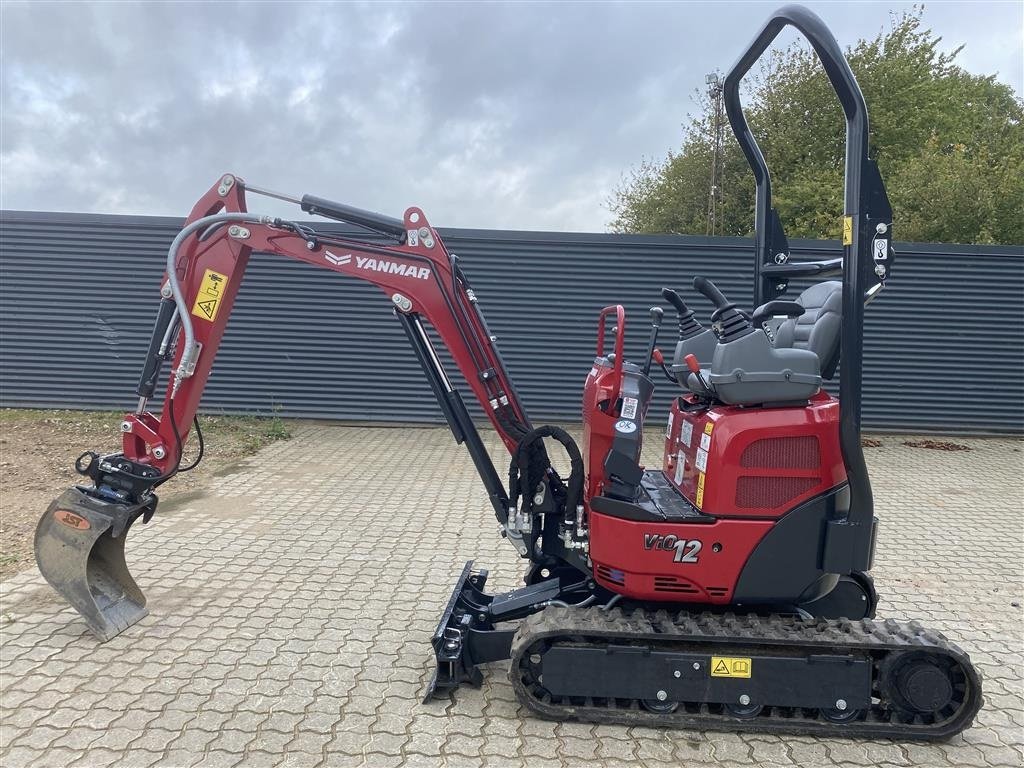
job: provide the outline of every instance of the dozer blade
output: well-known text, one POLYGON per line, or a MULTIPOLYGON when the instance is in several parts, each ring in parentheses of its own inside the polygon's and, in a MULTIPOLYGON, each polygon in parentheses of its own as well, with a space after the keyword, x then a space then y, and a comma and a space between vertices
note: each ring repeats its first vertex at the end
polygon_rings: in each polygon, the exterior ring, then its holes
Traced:
POLYGON ((124 554, 125 540, 129 527, 141 515, 147 523, 156 507, 157 499, 153 497, 143 504, 127 504, 103 501, 92 497, 76 487, 67 490, 49 506, 37 525, 34 542, 35 555, 38 568, 49 584, 84 618, 90 629, 102 643, 108 641, 147 615, 146 598, 128 571, 124 554))

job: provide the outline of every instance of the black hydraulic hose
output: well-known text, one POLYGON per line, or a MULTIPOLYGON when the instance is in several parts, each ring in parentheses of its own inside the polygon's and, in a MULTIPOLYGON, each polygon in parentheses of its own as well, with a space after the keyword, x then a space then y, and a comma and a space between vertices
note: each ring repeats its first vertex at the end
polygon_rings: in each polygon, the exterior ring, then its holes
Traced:
POLYGON ((496 419, 501 425, 517 442, 521 442, 528 433, 528 430, 519 422, 513 418, 509 418, 508 413, 509 409, 507 407, 500 407, 494 410, 494 414, 496 419))
MULTIPOLYGON (((520 495, 527 499, 532 497, 533 490, 530 486, 530 462, 527 453, 529 447, 546 437, 550 437, 562 445, 570 459, 570 475, 567 482, 566 507, 574 510, 582 504, 584 477, 584 465, 581 453, 572 436, 559 427, 549 425, 533 429, 521 440, 510 464, 509 477, 510 505, 515 506, 520 495)), ((553 469, 549 467, 550 471, 554 473, 553 469)))
MULTIPOLYGON (((452 297, 456 305, 453 309, 457 327, 462 335, 469 353, 479 373, 483 371, 488 362, 485 356, 481 359, 477 352, 483 349, 483 345, 462 303, 458 284, 461 279, 465 285, 464 278, 458 265, 456 256, 449 255, 449 265, 451 273, 451 289, 452 297), (470 344, 466 336, 466 329, 472 335, 474 344, 470 344), (454 311, 457 307, 458 313, 454 311)), ((485 381, 485 386, 492 390, 494 385, 485 381)))
POLYGON ((176 457, 175 466, 153 484, 154 488, 164 483, 181 471, 190 471, 198 466, 205 452, 205 445, 201 430, 198 423, 198 416, 194 416, 193 422, 196 428, 199 442, 199 452, 194 462, 183 470, 180 466, 183 455, 183 443, 174 413, 174 397, 169 397, 166 405, 175 440, 175 447, 176 457))
MULTIPOLYGON (((205 443, 197 414, 193 419, 193 426, 197 434, 198 450, 196 457, 191 464, 186 467, 179 467, 177 472, 187 472, 196 468, 203 459, 205 451, 205 443)), ((180 465, 180 457, 179 462, 180 465)))

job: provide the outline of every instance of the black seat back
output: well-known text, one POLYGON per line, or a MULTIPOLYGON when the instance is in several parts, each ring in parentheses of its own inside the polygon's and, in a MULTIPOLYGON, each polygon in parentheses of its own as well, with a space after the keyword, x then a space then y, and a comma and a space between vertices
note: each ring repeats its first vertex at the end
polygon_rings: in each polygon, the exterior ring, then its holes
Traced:
POLYGON ((822 378, 830 379, 834 377, 839 357, 842 302, 842 283, 838 281, 827 281, 810 286, 795 300, 807 310, 802 316, 787 320, 781 325, 775 335, 775 347, 780 348, 793 348, 808 349, 815 352, 819 359, 822 378))

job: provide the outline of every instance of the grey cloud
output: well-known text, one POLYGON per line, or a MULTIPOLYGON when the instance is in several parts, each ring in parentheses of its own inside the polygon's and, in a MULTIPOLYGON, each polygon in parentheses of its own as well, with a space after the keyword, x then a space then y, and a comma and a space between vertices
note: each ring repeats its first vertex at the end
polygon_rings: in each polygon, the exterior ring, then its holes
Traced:
MULTIPOLYGON (((411 204, 421 205, 438 225, 601 230, 610 216, 602 205, 623 172, 645 156, 660 156, 679 143, 679 128, 707 71, 727 68, 773 7, 759 3, 653 4, 281 4, 211 3, 81 4, 3 4, 0 203, 3 207, 183 215, 218 174, 227 169, 272 188, 312 193, 396 214, 411 204)), ((925 18, 953 44, 966 41, 965 62, 985 71, 997 69, 1020 91, 1020 7, 993 3, 985 19, 963 19, 953 6, 930 6, 925 18)), ((888 21, 881 5, 816 4, 843 44, 876 32, 888 21)))

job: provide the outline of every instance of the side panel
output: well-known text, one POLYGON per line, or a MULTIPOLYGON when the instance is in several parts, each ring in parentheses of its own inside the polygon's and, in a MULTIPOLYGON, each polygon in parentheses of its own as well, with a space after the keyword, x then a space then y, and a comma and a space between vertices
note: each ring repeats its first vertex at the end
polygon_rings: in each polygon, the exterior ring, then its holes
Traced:
POLYGON ((839 402, 820 392, 808 405, 776 408, 749 408, 722 406, 690 414, 681 409, 678 400, 673 404, 670 429, 665 446, 664 469, 666 474, 689 501, 708 514, 731 517, 778 518, 805 502, 847 481, 838 439, 839 402))
POLYGON ((591 556, 596 580, 608 589, 631 598, 662 601, 726 604, 731 601, 737 577, 751 554, 775 523, 767 520, 723 520, 710 524, 674 524, 630 521, 591 511, 591 556))
POLYGON ((736 583, 735 598, 737 602, 756 603, 771 603, 789 600, 802 602, 812 600, 831 589, 835 582, 835 575, 827 576, 823 569, 822 553, 826 546, 828 521, 844 517, 849 511, 850 495, 848 486, 844 485, 799 506, 773 525, 771 530, 760 542, 743 566, 736 583))

